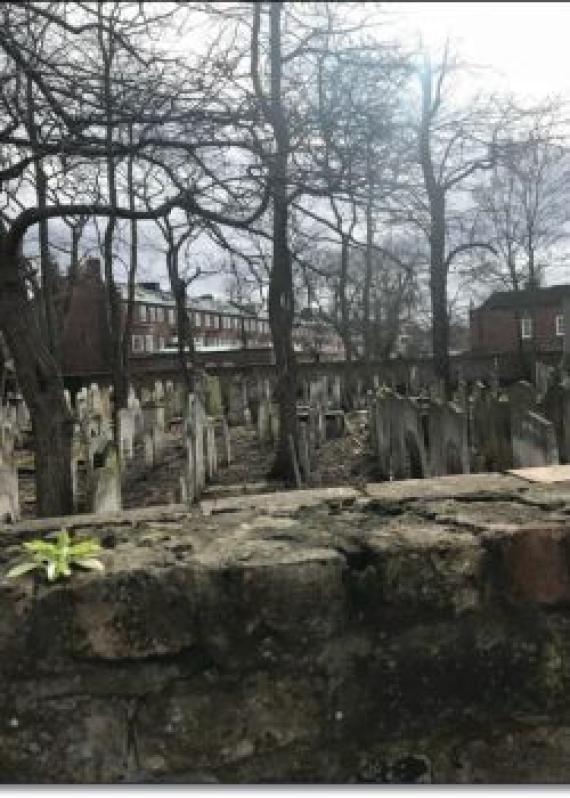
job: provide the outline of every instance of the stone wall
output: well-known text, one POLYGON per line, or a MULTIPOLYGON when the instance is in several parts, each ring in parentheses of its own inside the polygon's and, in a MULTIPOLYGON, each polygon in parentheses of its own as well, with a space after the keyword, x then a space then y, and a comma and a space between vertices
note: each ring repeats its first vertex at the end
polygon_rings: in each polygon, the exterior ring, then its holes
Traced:
MULTIPOLYGON (((51 586, 40 579, 0 580, 0 779, 4 782, 114 783, 119 782, 439 782, 570 782, 570 522, 570 493, 495 474, 397 482, 355 490, 293 492, 261 498, 250 496, 185 511, 180 506, 66 520, 103 541, 106 574, 78 573, 69 581, 51 586)), ((0 573, 16 558, 20 541, 58 527, 59 520, 32 522, 4 528, 0 573)))

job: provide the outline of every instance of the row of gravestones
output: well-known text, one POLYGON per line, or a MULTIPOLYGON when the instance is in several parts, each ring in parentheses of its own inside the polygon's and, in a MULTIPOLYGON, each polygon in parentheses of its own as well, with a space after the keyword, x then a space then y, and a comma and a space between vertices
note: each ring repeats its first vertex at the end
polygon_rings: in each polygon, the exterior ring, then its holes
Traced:
POLYGON ((551 384, 543 395, 528 383, 520 381, 505 391, 492 390, 479 384, 475 386, 469 404, 473 458, 478 470, 500 470, 553 465, 570 461, 570 391, 561 384, 551 384))
MULTIPOLYGON (((227 415, 230 425, 247 425, 253 423, 266 429, 267 403, 272 404, 273 390, 270 379, 260 377, 256 378, 234 377, 222 389, 218 377, 208 377, 206 402, 211 415, 220 415, 223 411, 223 404, 227 404, 227 415), (264 416, 262 422, 258 421, 260 413, 264 416), (226 397, 226 403, 222 399, 222 392, 226 397)), ((299 380, 299 401, 301 405, 317 405, 326 410, 341 410, 341 378, 337 376, 323 376, 299 380)), ((361 380, 361 391, 364 398, 363 385, 361 380)), ((265 437, 262 433, 261 440, 265 437)))
POLYGON ((119 411, 120 443, 120 458, 115 448, 108 425, 100 422, 100 417, 92 414, 87 417, 86 423, 97 443, 87 452, 87 469, 89 476, 91 506, 92 512, 107 512, 121 509, 121 459, 125 464, 133 459, 136 443, 141 443, 145 467, 151 470, 162 463, 166 442, 166 431, 173 420, 184 419, 187 460, 179 486, 180 500, 190 504, 199 498, 206 482, 215 478, 219 464, 229 465, 231 457, 229 429, 226 421, 223 417, 211 417, 206 414, 205 391, 201 386, 198 399, 195 394, 190 394, 190 403, 185 412, 183 389, 157 381, 153 390, 143 388, 139 399, 131 388, 128 407, 119 411), (100 426, 93 432, 93 424, 100 426))
POLYGON ((570 390, 562 386, 551 386, 540 403, 534 387, 520 381, 504 392, 477 383, 470 397, 460 389, 453 402, 445 402, 435 396, 403 397, 384 387, 370 398, 369 409, 371 439, 377 456, 378 476, 383 479, 397 479, 483 471, 502 471, 515 468, 551 465, 570 461, 570 390))
MULTIPOLYGON (((74 504, 77 511, 82 496, 84 506, 97 513, 119 510, 122 506, 121 493, 122 477, 125 467, 135 457, 135 443, 140 444, 145 467, 152 469, 162 461, 168 425, 176 418, 184 419, 184 391, 170 383, 156 382, 152 390, 143 388, 138 397, 131 386, 128 398, 128 407, 120 410, 118 416, 120 446, 118 450, 113 442, 112 389, 100 387, 95 383, 77 393, 73 408, 69 392, 65 392, 66 402, 74 420, 71 463, 74 504)), ((14 453, 14 445, 23 429, 18 423, 29 425, 29 416, 12 405, 0 408, 0 521, 16 521, 20 514, 17 468, 14 453)), ((210 480, 215 474, 219 463, 228 465, 230 461, 230 440, 228 427, 224 418, 210 418, 206 416, 201 428, 205 437, 202 449, 205 454, 204 465, 196 458, 196 489, 186 493, 190 498, 200 496, 203 472, 210 480), (221 452, 221 457, 217 456, 217 447, 221 452)))
POLYGON ((376 453, 378 477, 382 479, 394 479, 417 478, 455 473, 470 473, 467 416, 463 409, 454 403, 448 403, 428 398, 402 396, 387 388, 382 388, 369 401, 369 421, 371 440, 376 453))
MULTIPOLYGON (((313 404, 296 406, 299 429, 298 450, 296 450, 291 439, 290 444, 297 484, 308 483, 317 463, 318 451, 323 443, 328 439, 341 437, 346 429, 345 413, 339 409, 327 409, 317 401, 313 404)), ((279 419, 279 405, 267 399, 263 399, 259 404, 256 429, 258 442, 263 446, 276 446, 279 439, 280 424, 279 419)))

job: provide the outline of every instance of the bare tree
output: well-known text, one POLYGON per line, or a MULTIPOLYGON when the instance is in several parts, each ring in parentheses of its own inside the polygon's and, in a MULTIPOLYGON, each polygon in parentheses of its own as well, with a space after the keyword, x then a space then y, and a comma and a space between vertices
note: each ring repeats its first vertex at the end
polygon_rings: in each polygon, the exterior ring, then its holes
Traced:
POLYGON ((433 358, 435 375, 443 384, 446 393, 450 396, 451 388, 447 286, 450 269, 456 257, 476 247, 488 247, 488 240, 478 240, 473 233, 473 227, 464 224, 461 209, 458 205, 457 195, 466 189, 469 180, 480 171, 492 168, 495 158, 493 113, 489 103, 484 108, 481 103, 472 101, 469 108, 463 110, 446 97, 452 76, 460 66, 451 56, 447 45, 442 60, 434 66, 429 56, 425 53, 419 70, 421 111, 417 132, 418 157, 422 175, 425 200, 419 194, 416 204, 416 218, 428 239, 430 252, 430 291, 431 295, 433 358), (465 228, 470 230, 469 236, 460 235, 465 228), (454 224, 454 216, 461 220, 454 224))
POLYGON ((123 68, 116 76, 114 105, 110 110, 101 93, 98 35, 109 36, 113 26, 109 14, 114 6, 77 3, 32 4, 5 4, 0 10, 0 129, 2 133, 0 248, 0 327, 15 363, 18 379, 32 418, 36 459, 37 508, 40 515, 61 515, 72 510, 71 467, 72 420, 64 399, 62 375, 38 322, 29 291, 30 271, 22 250, 25 233, 33 226, 58 217, 79 218, 83 216, 141 220, 165 217, 174 207, 203 218, 245 229, 265 211, 269 198, 262 185, 263 173, 251 133, 252 115, 248 107, 241 108, 234 94, 221 92, 220 72, 196 69, 158 52, 147 31, 180 10, 176 4, 150 18, 143 4, 121 4, 124 24, 113 32, 123 68), (126 193, 101 184, 95 177, 100 166, 134 154, 141 163, 159 163, 163 154, 181 153, 201 174, 189 187, 183 162, 172 170, 170 157, 163 162, 162 173, 168 180, 168 193, 156 199, 150 210, 140 201, 130 208, 126 193), (48 186, 58 179, 58 197, 44 204, 22 189, 40 160, 48 186), (242 155, 216 179, 207 163, 211 153, 236 148, 242 155), (80 184, 78 193, 68 196, 74 168, 89 161, 92 179, 80 184), (109 126, 123 131, 130 122, 136 123, 134 142, 108 134, 109 126), (29 119, 30 84, 32 90, 35 136, 26 125, 29 119), (239 173, 241 180, 239 194, 230 190, 239 173), (203 92, 191 90, 208 75, 203 92), (36 46, 40 32, 47 44, 44 50, 36 46), (188 80, 173 82, 183 74, 188 80))

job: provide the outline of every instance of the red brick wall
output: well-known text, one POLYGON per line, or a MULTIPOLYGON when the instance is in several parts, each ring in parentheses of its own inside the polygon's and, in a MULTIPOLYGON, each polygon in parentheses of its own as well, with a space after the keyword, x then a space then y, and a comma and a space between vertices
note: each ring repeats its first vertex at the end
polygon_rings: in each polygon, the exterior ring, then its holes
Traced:
MULTIPOLYGON (((517 320, 515 308, 501 308, 487 309, 482 307, 470 313, 471 351, 483 353, 513 352, 518 350, 517 320)), ((523 339, 523 347, 530 350, 543 351, 562 350, 563 344, 563 336, 556 336, 555 320, 557 315, 562 315, 562 303, 558 305, 546 305, 533 308, 519 310, 519 317, 528 316, 533 319, 533 336, 529 339, 523 339)))
POLYGON ((110 352, 110 339, 106 320, 104 284, 93 274, 86 273, 79 278, 74 288, 69 310, 64 329, 62 343, 63 370, 65 374, 77 374, 104 371, 108 368, 110 352))

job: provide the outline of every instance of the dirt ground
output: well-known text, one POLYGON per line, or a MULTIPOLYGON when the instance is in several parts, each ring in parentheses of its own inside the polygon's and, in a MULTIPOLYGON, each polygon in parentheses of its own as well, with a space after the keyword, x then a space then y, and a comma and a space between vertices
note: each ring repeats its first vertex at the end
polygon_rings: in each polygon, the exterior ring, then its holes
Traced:
MULTIPOLYGON (((344 436, 326 441, 317 451, 316 463, 308 487, 321 487, 347 485, 357 486, 374 480, 374 459, 368 445, 368 425, 365 413, 357 412, 347 416, 347 430, 344 436)), ((208 497, 237 495, 245 492, 262 493, 285 489, 283 483, 268 477, 273 459, 273 450, 268 446, 261 446, 257 440, 255 427, 230 427, 232 461, 229 467, 220 467, 214 481, 207 485, 204 496, 208 497)), ((151 470, 145 466, 142 445, 136 446, 134 461, 128 465, 123 484, 123 504, 126 509, 179 502, 179 479, 184 465, 185 449, 180 428, 166 434, 166 445, 161 463, 151 470)), ((18 451, 19 482, 22 518, 30 518, 35 516, 35 499, 33 457, 29 451, 18 451)), ((85 511, 85 506, 80 506, 80 511, 85 511)))

